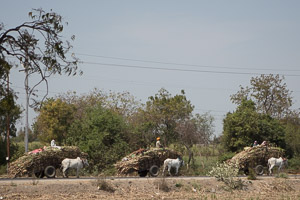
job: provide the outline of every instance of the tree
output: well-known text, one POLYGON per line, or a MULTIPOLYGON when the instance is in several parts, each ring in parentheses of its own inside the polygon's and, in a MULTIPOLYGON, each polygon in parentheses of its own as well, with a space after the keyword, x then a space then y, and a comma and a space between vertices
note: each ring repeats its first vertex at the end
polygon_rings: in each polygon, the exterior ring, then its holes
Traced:
MULTIPOLYGON (((67 56, 72 47, 69 41, 63 41, 61 33, 62 33, 64 27, 62 17, 51 10, 51 12, 47 13, 41 9, 33 9, 33 11, 28 13, 31 20, 13 28, 5 29, 4 25, 0 23, 0 63, 5 63, 12 66, 14 61, 17 59, 22 65, 26 74, 25 81, 25 87, 27 96, 26 111, 25 151, 27 151, 28 145, 28 113, 29 99, 31 95, 36 96, 36 89, 41 83, 45 83, 47 91, 41 101, 42 102, 46 97, 48 93, 48 83, 47 78, 54 74, 60 74, 65 73, 69 75, 75 75, 77 72, 78 59, 72 53, 71 56, 67 56), (28 86, 28 77, 35 74, 39 76, 40 80, 31 87, 28 86)), ((32 108, 42 104, 35 99, 33 99, 32 108)), ((74 35, 70 38, 74 40, 74 35)))
MULTIPOLYGON (((10 67, 11 66, 7 63, 0 59, 0 147, 1 145, 0 152, 0 165, 7 163, 6 158, 8 155, 7 148, 6 148, 8 144, 9 149, 9 154, 14 153, 10 151, 12 146, 11 142, 7 141, 8 137, 6 136, 15 137, 16 135, 16 126, 15 126, 17 121, 20 117, 21 113, 21 109, 19 105, 16 104, 15 99, 16 97, 13 90, 12 89, 7 87, 7 81, 9 73, 10 67)), ((11 157, 10 155, 8 156, 11 157)))
POLYGON ((180 143, 185 146, 187 150, 189 153, 189 157, 188 164, 190 164, 190 161, 193 160, 193 154, 191 149, 193 145, 198 144, 208 144, 210 141, 213 134, 213 117, 207 113, 203 115, 201 115, 197 114, 196 116, 190 119, 188 119, 184 120, 177 124, 176 131, 179 135, 179 143, 180 143))
POLYGON ((285 138, 287 149, 287 154, 292 157, 299 157, 300 155, 300 120, 299 113, 297 112, 295 112, 289 116, 284 122, 285 126, 285 130, 286 134, 285 133, 285 138))
POLYGON ((122 116, 118 114, 107 109, 103 108, 101 104, 89 107, 86 111, 87 114, 80 120, 75 120, 68 132, 67 144, 79 146, 81 150, 89 154, 90 162, 91 166, 100 171, 106 168, 110 167, 124 156, 128 153, 130 147, 128 143, 127 132, 128 128, 122 116))
POLYGON ((251 87, 245 87, 240 86, 240 91, 233 95, 231 95, 231 101, 236 104, 240 105, 243 99, 251 100, 255 103, 257 107, 257 111, 271 116, 280 119, 284 118, 290 111, 290 107, 292 106, 292 101, 291 92, 287 89, 287 85, 284 82, 284 77, 282 76, 270 74, 271 75, 263 75, 263 74, 259 77, 253 77, 250 81, 251 87))
POLYGON ((160 136, 165 146, 177 140, 178 139, 178 135, 175 130, 176 127, 179 122, 190 117, 194 107, 191 103, 186 97, 184 92, 182 89, 181 94, 172 97, 170 93, 166 90, 162 88, 158 91, 160 92, 154 96, 150 96, 148 101, 146 102, 146 106, 144 110, 141 110, 142 114, 140 115, 144 118, 142 124, 139 126, 143 127, 143 133, 147 135, 143 136, 147 138, 148 142, 153 141, 156 137, 160 136))
POLYGON ((284 127, 280 124, 279 120, 273 118, 268 115, 260 113, 256 111, 255 103, 253 101, 244 99, 235 112, 231 113, 227 113, 226 117, 223 122, 224 123, 223 130, 222 139, 222 143, 226 150, 234 152, 237 151, 242 150, 244 147, 249 146, 256 140, 260 142, 265 140, 277 145, 283 148, 285 147, 284 136, 284 127))
POLYGON ((75 109, 74 105, 66 103, 60 99, 55 99, 51 98, 44 102, 36 121, 33 126, 34 130, 34 135, 37 135, 38 139, 43 142, 48 143, 54 138, 58 144, 65 144, 66 142, 68 130, 70 127, 74 119, 75 109))
POLYGON ((108 93, 102 91, 95 88, 95 89, 88 94, 86 95, 79 96, 74 92, 70 92, 66 94, 61 95, 57 98, 59 98, 68 103, 75 105, 77 109, 77 114, 75 115, 79 118, 81 118, 82 117, 87 107, 94 106, 98 104, 102 104, 103 107, 119 114, 129 119, 133 114, 137 112, 137 110, 141 107, 141 103, 134 98, 129 92, 121 92, 123 93, 117 92, 117 93, 110 91, 108 93))

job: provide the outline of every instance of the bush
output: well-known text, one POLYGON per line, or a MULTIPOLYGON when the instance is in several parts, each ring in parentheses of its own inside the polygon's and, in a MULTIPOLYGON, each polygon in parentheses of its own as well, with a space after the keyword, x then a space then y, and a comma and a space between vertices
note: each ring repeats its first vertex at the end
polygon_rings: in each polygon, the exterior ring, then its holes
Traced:
POLYGON ((300 157, 295 157, 293 158, 288 160, 288 167, 289 171, 294 171, 292 172, 296 173, 300 171, 300 157))
POLYGON ((249 175, 247 177, 248 180, 256 180, 257 179, 255 171, 251 168, 249 168, 249 175))
POLYGON ((98 190, 102 190, 108 192, 113 193, 115 192, 115 188, 109 183, 107 182, 106 178, 99 178, 97 181, 97 186, 98 190))
POLYGON ((212 177, 218 178, 216 179, 219 181, 221 181, 225 183, 230 189, 243 189, 244 185, 245 185, 242 179, 238 178, 236 178, 238 175, 239 170, 238 168, 238 164, 232 165, 226 164, 228 163, 222 162, 224 163, 218 163, 217 166, 212 168, 208 175, 212 177))
POLYGON ((0 165, 0 175, 6 174, 7 172, 7 165, 0 165))

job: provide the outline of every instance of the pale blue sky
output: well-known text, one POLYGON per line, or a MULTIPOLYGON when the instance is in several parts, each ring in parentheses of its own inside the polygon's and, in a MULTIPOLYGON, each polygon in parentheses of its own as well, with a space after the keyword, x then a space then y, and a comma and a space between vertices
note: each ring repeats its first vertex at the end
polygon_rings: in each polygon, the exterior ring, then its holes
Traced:
MULTIPOLYGON (((215 125, 216 134, 220 134, 222 130, 222 120, 226 112, 235 110, 236 106, 230 102, 230 95, 236 93, 240 85, 249 85, 250 78, 261 73, 274 73, 285 74, 287 86, 293 92, 294 102, 294 108, 300 108, 300 11, 300 1, 257 0, 245 1, 238 0, 214 1, 190 0, 186 1, 172 0, 105 0, 83 1, 67 0, 35 1, 31 0, 21 1, 12 0, 8 1, 1 0, 0 19, 8 28, 16 26, 27 20, 28 12, 33 8, 42 8, 47 11, 51 9, 62 15, 69 25, 65 27, 64 36, 68 39, 73 33, 76 37, 73 50, 82 61, 89 62, 130 65, 155 68, 166 68, 192 70, 198 71, 177 71, 121 67, 100 65, 83 64, 79 65, 85 74, 79 77, 56 76, 50 80, 50 96, 69 91, 75 91, 79 94, 87 93, 96 87, 105 91, 111 90, 117 92, 128 91, 138 99, 145 103, 148 97, 157 93, 160 88, 164 87, 173 95, 180 93, 181 88, 185 90, 187 98, 195 105, 196 112, 201 114, 208 111, 216 118, 215 125), (155 61, 175 64, 162 64, 147 62, 130 61, 130 59, 146 61, 155 61), (129 60, 114 59, 105 57, 124 58, 129 60), (217 73, 207 72, 203 71, 216 71, 217 73), (176 64, 190 64, 188 65, 174 65, 176 64), (234 74, 238 72, 247 74, 234 74)), ((24 104, 23 75, 15 69, 11 75, 12 87, 20 93, 19 103, 24 104)), ((30 110, 30 124, 36 115, 30 110)), ((18 126, 24 126, 23 118, 18 126)))

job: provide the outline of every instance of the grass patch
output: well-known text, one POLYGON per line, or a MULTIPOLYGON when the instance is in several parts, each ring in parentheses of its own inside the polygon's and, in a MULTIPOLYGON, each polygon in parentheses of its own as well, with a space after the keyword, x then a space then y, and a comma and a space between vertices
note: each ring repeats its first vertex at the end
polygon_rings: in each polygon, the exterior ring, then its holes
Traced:
POLYGON ((280 173, 275 176, 277 178, 281 178, 288 179, 289 178, 287 173, 280 173))

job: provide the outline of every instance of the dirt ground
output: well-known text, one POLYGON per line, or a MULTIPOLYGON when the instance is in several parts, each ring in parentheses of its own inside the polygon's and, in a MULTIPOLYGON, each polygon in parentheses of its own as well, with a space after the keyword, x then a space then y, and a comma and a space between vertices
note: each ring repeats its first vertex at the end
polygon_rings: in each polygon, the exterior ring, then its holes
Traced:
POLYGON ((291 177, 287 179, 271 177, 266 177, 250 181, 243 177, 244 188, 240 190, 231 190, 227 188, 223 182, 219 182, 214 178, 186 178, 182 179, 156 178, 130 179, 106 179, 100 178, 92 180, 90 179, 59 179, 44 180, 35 179, 23 181, 0 181, 0 199, 77 199, 152 199, 239 199, 259 200, 266 199, 278 199, 282 200, 287 199, 300 199, 300 177, 291 177))

